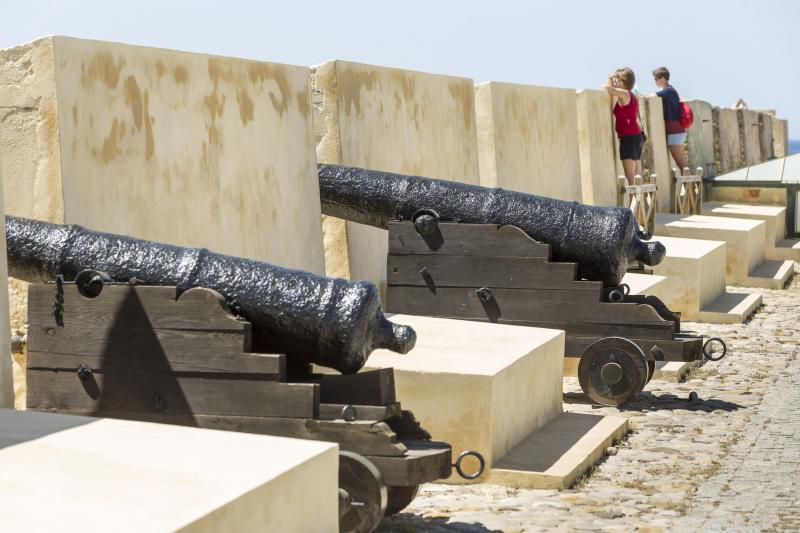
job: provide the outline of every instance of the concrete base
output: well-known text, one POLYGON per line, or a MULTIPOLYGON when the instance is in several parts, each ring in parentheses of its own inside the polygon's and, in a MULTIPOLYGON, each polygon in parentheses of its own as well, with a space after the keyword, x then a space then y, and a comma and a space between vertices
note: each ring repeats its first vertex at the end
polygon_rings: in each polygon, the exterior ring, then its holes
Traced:
POLYGON ((624 435, 628 430, 628 419, 620 417, 591 415, 575 413, 563 413, 543 428, 533 433, 496 463, 490 473, 488 482, 516 488, 528 488, 561 490, 568 488, 604 455, 605 450, 624 435))
POLYGON ((796 262, 800 262, 800 239, 784 238, 776 242, 771 259, 784 260, 791 260, 796 262))
POLYGON ((0 513, 3 531, 49 532, 54 531, 104 531, 127 532, 160 531, 203 532, 230 531, 338 531, 338 456, 336 444, 157 424, 29 412, 0 410, 0 513))
POLYGON ((777 289, 783 288, 793 274, 793 266, 780 264, 763 265, 766 234, 766 225, 764 221, 725 217, 697 215, 684 215, 660 213, 656 215, 656 234, 667 236, 694 239, 713 239, 725 242, 726 250, 726 282, 731 285, 777 289))
POLYGON ((758 205, 717 202, 708 202, 703 204, 702 209, 703 214, 708 215, 764 221, 765 225, 765 255, 767 259, 783 260, 787 259, 796 260, 800 259, 800 248, 794 249, 790 246, 778 252, 776 248, 778 244, 786 236, 786 208, 782 206, 758 205), (784 253, 788 251, 796 253, 784 253))
POLYGON ((694 239, 685 239, 659 235, 652 238, 663 243, 667 251, 666 256, 662 263, 654 267, 654 273, 667 278, 662 300, 673 311, 680 312, 684 320, 717 323, 741 323, 761 304, 761 296, 757 294, 726 293, 725 266, 725 242, 694 239))
POLYGON ((699 322, 735 324, 744 322, 760 307, 762 300, 761 294, 757 293, 736 293, 727 291, 723 293, 710 304, 706 306, 700 311, 699 315, 695 320, 699 322))
POLYGON ((750 287, 754 287, 772 289, 784 289, 794 275, 794 260, 764 260, 755 268, 750 272, 748 277, 743 281, 742 285, 750 287))
POLYGON ((630 286, 630 295, 640 295, 655 296, 663 301, 667 296, 666 292, 668 287, 666 276, 632 273, 628 272, 623 278, 622 283, 630 286))
MULTIPOLYGON (((466 450, 475 449, 486 458, 487 472, 479 480, 485 480, 494 463, 535 431, 545 426, 562 413, 562 375, 565 336, 564 331, 394 314, 391 321, 412 326, 418 335, 417 345, 410 353, 402 355, 386 350, 377 350, 369 357, 365 369, 394 367, 396 396, 405 409, 410 409, 433 438, 451 443, 454 456, 466 450)), ((450 482, 464 482, 460 477, 452 476, 450 482)))

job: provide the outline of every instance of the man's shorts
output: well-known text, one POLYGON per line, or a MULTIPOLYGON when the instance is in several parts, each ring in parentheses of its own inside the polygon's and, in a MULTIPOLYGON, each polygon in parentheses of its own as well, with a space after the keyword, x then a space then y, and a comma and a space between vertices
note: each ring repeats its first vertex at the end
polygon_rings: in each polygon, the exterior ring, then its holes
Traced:
POLYGON ((643 137, 641 133, 637 134, 620 137, 619 144, 619 154, 621 160, 629 159, 634 160, 640 160, 641 158, 643 143, 643 137))
POLYGON ((686 132, 681 133, 667 134, 667 142, 668 146, 683 145, 686 139, 686 132))

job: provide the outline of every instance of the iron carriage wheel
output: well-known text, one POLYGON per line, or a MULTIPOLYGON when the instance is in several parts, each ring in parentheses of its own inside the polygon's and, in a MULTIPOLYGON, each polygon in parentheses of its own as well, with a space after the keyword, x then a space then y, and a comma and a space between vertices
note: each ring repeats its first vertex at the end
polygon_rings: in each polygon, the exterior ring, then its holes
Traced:
POLYGON ((636 396, 641 392, 651 376, 650 366, 644 353, 639 346, 627 339, 620 337, 606 337, 596 341, 587 348, 580 357, 578 368, 578 377, 582 389, 591 400, 602 405, 613 406, 622 405, 636 396))
POLYGON ((419 485, 413 485, 409 486, 387 486, 388 500, 385 515, 390 516, 399 513, 409 505, 413 501, 417 494, 419 489, 419 485))
POLYGON ((384 516, 388 500, 387 489, 380 472, 371 461, 359 454, 347 451, 340 451, 339 456, 339 528, 341 533, 369 533, 376 528, 384 516))

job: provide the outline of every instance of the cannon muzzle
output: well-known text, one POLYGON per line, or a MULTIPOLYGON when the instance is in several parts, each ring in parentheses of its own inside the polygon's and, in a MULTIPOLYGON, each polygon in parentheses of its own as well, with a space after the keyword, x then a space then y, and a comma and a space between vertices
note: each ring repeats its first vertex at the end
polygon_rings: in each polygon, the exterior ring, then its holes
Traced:
POLYGON ((185 289, 200 287, 214 289, 223 295, 237 312, 253 324, 253 347, 256 351, 278 353, 349 373, 358 372, 373 349, 384 348, 405 354, 415 345, 416 335, 412 328, 390 322, 382 312, 377 288, 370 282, 330 278, 298 270, 282 268, 268 263, 213 253, 205 249, 187 248, 90 230, 76 225, 62 225, 6 216, 6 232, 9 272, 14 277, 31 282, 49 281, 62 274, 65 280, 73 280, 83 270, 93 270, 105 273, 118 282, 136 280, 144 284, 176 286, 185 289))
POLYGON ((536 240, 550 245, 554 260, 576 262, 579 267, 579 276, 583 279, 601 281, 607 286, 616 286, 620 284, 630 262, 639 261, 652 266, 664 260, 665 248, 660 242, 642 242, 633 213, 629 209, 620 207, 597 207, 496 188, 489 188, 450 181, 333 165, 318 165, 322 210, 324 214, 385 229, 389 221, 395 219, 411 220, 422 210, 432 210, 444 221, 483 224, 514 225, 536 240))

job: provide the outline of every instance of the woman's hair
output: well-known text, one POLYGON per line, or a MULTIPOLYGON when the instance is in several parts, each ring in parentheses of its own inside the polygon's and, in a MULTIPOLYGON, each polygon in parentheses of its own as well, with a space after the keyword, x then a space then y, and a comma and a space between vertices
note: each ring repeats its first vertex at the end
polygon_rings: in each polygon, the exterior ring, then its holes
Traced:
POLYGON ((622 82, 624 87, 628 90, 633 90, 635 83, 635 77, 634 73, 632 69, 628 67, 624 67, 616 70, 615 75, 622 82))
POLYGON ((653 70, 652 74, 656 80, 661 78, 665 78, 668 82, 670 78, 670 73, 668 69, 665 67, 660 67, 653 70))

